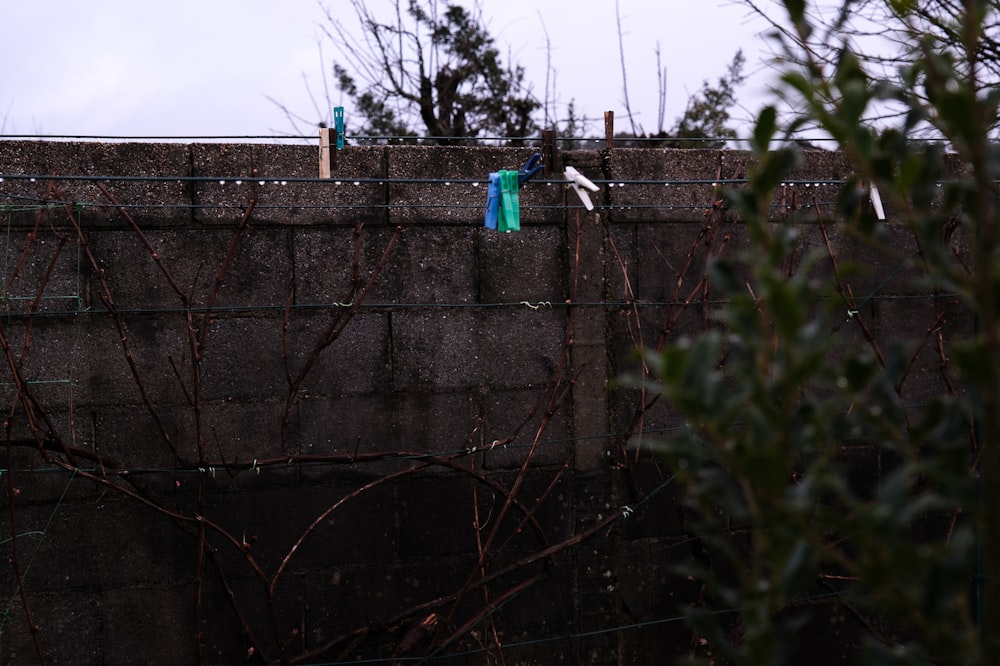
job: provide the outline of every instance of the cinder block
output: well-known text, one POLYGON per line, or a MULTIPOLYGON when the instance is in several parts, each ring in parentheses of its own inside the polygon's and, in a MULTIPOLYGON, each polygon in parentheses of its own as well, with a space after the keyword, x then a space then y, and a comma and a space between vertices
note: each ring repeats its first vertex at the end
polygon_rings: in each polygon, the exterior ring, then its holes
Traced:
POLYGON ((155 415, 135 405, 125 407, 113 407, 105 406, 96 408, 93 415, 95 432, 94 449, 99 455, 107 458, 121 469, 154 469, 169 470, 177 466, 177 456, 186 461, 197 461, 197 444, 190 425, 191 412, 182 405, 157 405, 155 415))
POLYGON ((604 243, 601 255, 605 265, 604 289, 607 301, 614 303, 626 303, 639 296, 637 292, 640 245, 638 239, 638 225, 622 224, 608 227, 608 236, 604 243))
MULTIPOLYGON (((69 204, 69 209, 86 225, 128 225, 125 213, 147 225, 184 224, 190 220, 190 183, 182 179, 190 174, 190 154, 188 145, 178 144, 4 141, 0 149, 0 174, 79 176, 80 179, 46 180, 40 177, 30 181, 6 177, 0 185, 0 202, 7 196, 21 206, 57 200, 69 204), (96 176, 109 176, 99 181, 123 208, 116 208, 95 183, 96 176)), ((62 228, 71 226, 65 219, 65 211, 60 210, 56 223, 62 228)), ((19 223, 33 225, 33 217, 19 217, 19 223)))
MULTIPOLYGON (((35 394, 50 401, 45 405, 50 409, 64 408, 71 397, 79 405, 134 403, 141 400, 133 374, 128 365, 121 333, 107 316, 90 313, 72 318, 46 319, 44 323, 35 321, 29 329, 23 321, 5 330, 20 363, 20 374, 35 394)), ((164 399, 170 394, 175 382, 166 357, 176 350, 174 333, 160 326, 159 320, 125 320, 125 341, 144 386, 153 400, 164 399)), ((13 389, 14 381, 10 368, 0 367, 0 379, 6 392, 13 389)))
POLYGON ((419 455, 426 454, 443 457, 449 457, 472 448, 479 443, 480 409, 475 391, 435 392, 415 391, 395 395, 392 399, 393 442, 399 451, 419 455))
POLYGON ((185 663, 195 663, 194 622, 190 590, 187 586, 178 588, 145 587, 110 590, 101 594, 101 642, 104 649, 105 663, 133 663, 138 656, 145 662, 168 661, 159 655, 166 655, 185 663))
POLYGON ((565 247, 566 239, 562 229, 555 227, 529 227, 518 233, 500 234, 484 229, 477 237, 477 283, 474 288, 480 303, 518 303, 526 301, 532 304, 545 303, 558 305, 565 302, 569 290, 565 247))
MULTIPOLYGON (((238 235, 234 229, 149 231, 141 238, 136 234, 120 231, 91 234, 90 245, 116 307, 121 310, 140 309, 148 313, 175 312, 187 302, 194 308, 205 307, 273 308, 283 306, 287 300, 291 271, 288 232, 282 230, 246 229, 238 235), (146 244, 151 245, 155 258, 146 244)), ((106 308, 100 297, 101 284, 94 278, 90 299, 98 309, 106 308)))
MULTIPOLYGON (((205 455, 208 460, 223 464, 237 464, 248 465, 254 460, 280 458, 296 450, 292 444, 284 439, 288 434, 283 428, 285 401, 276 398, 268 400, 251 400, 247 401, 229 400, 205 404, 202 408, 202 424, 205 440, 205 455)), ((189 410, 184 420, 188 422, 187 431, 193 435, 194 410, 189 410)))
POLYGON ((316 146, 275 146, 211 144, 192 145, 193 174, 199 178, 194 187, 195 220, 206 224, 225 223, 228 219, 241 220, 252 199, 255 203, 250 219, 252 224, 353 224, 357 222, 376 223, 384 221, 386 203, 383 149, 375 147, 353 147, 340 153, 334 177, 327 181, 318 179, 318 137, 316 146))
POLYGON ((231 577, 227 580, 228 589, 224 590, 211 571, 206 575, 202 595, 202 632, 206 662, 218 664, 262 660, 280 660, 280 651, 275 642, 282 642, 286 654, 298 654, 304 643, 299 633, 302 620, 302 592, 298 581, 291 577, 284 579, 276 586, 272 600, 274 610, 273 615, 268 606, 267 594, 263 582, 256 578, 231 577), (258 642, 254 646, 246 635, 229 599, 230 591, 240 612, 258 642))
MULTIPOLYGON (((289 446, 291 450, 305 455, 350 457, 378 452, 388 452, 400 450, 393 432, 393 415, 396 403, 392 396, 381 393, 340 397, 304 397, 296 402, 292 415, 289 446)), ((316 475, 325 477, 325 470, 317 470, 316 475)))
POLYGON ((3 245, 3 308, 5 314, 26 316, 36 312, 51 313, 78 312, 89 305, 86 289, 86 270, 80 265, 84 260, 75 235, 49 227, 44 221, 54 216, 46 212, 38 229, 24 229, 10 230, 3 245))
MULTIPOLYGON (((972 314, 962 308, 956 296, 935 297, 932 293, 926 293, 923 297, 875 299, 871 304, 869 317, 866 322, 883 354, 890 357, 889 366, 900 365, 906 368, 905 381, 901 382, 902 401, 911 408, 939 397, 953 395, 948 380, 955 386, 962 386, 958 369, 951 364, 950 355, 954 346, 973 337, 976 326, 972 314), (936 333, 941 333, 944 348, 940 351, 936 333), (894 364, 891 357, 896 357, 901 363, 894 364)), ((844 328, 858 328, 857 322, 849 322, 844 328)), ((861 349, 870 348, 866 342, 861 349)))
POLYGON ((537 309, 525 307, 515 309, 513 313, 502 310, 487 310, 481 314, 482 355, 486 362, 485 385, 501 389, 507 387, 523 387, 528 388, 548 385, 558 374, 566 372, 566 367, 559 367, 568 341, 565 322, 565 312, 544 306, 537 309))
MULTIPOLYGON (((389 315, 379 311, 359 313, 351 317, 340 307, 327 314, 319 312, 297 313, 289 327, 288 336, 289 374, 303 396, 336 396, 364 394, 387 389, 390 382, 389 315)), ((275 392, 287 397, 288 387, 285 378, 280 336, 275 338, 270 353, 280 361, 275 392)))
MULTIPOLYGON (((391 224, 415 223, 431 223, 483 225, 487 198, 488 177, 491 172, 519 169, 533 153, 534 149, 508 148, 397 146, 388 149, 388 176, 392 180, 389 193, 393 206, 390 212, 391 224)), ((558 224, 561 220, 561 188, 547 187, 540 179, 538 183, 530 182, 519 192, 521 224, 547 223, 558 224)))
MULTIPOLYGON (((202 396, 204 400, 245 400, 249 398, 264 399, 273 396, 287 394, 286 367, 283 352, 283 322, 275 316, 263 317, 226 317, 213 320, 202 354, 201 370, 202 396)), ((290 346, 290 353, 295 353, 296 347, 290 346)))
MULTIPOLYGON (((302 579, 303 593, 306 597, 306 621, 308 646, 317 647, 339 636, 344 636, 361 629, 365 630, 366 639, 351 656, 358 659, 379 659, 393 653, 403 640, 421 622, 435 612, 440 616, 450 611, 450 605, 444 599, 456 592, 476 563, 471 555, 461 558, 438 558, 429 562, 409 561, 402 565, 371 567, 339 567, 326 572, 311 573, 302 579)), ((416 643, 406 657, 411 659, 429 654, 430 649, 428 636, 416 643)), ((460 611, 463 622, 467 615, 464 603, 460 611)), ((323 658, 339 658, 331 652, 323 658)), ((483 597, 480 592, 474 597, 477 601, 483 597)), ((461 644, 451 649, 462 649, 461 644)))
POLYGON ((0 635, 0 657, 6 665, 39 663, 44 657, 45 663, 96 666, 107 663, 101 642, 100 600, 96 593, 77 591, 71 598, 52 594, 31 594, 28 599, 34 622, 40 634, 44 654, 39 656, 19 598, 10 600, 9 613, 5 613, 3 631, 0 635))
POLYGON ((611 222, 650 221, 664 222, 702 220, 720 197, 721 174, 720 152, 715 150, 689 149, 615 149, 608 155, 606 163, 606 196, 611 222))
POLYGON ((565 341, 563 312, 542 307, 535 311, 524 306, 513 311, 505 308, 476 311, 449 309, 430 311, 401 312, 393 314, 393 388, 402 391, 434 387, 438 389, 485 386, 503 388, 546 385, 552 377, 565 341))
POLYGON ((295 304, 303 308, 339 305, 343 307, 351 304, 363 297, 363 304, 376 305, 402 301, 398 290, 408 286, 410 275, 398 274, 400 270, 398 255, 403 237, 391 228, 367 226, 360 229, 334 228, 325 229, 301 228, 294 230, 295 304))
POLYGON ((742 227, 734 224, 722 223, 710 225, 702 220, 688 223, 655 223, 639 225, 636 234, 638 250, 637 255, 636 277, 632 286, 640 300, 665 303, 676 303, 685 301, 698 292, 699 283, 706 275, 709 262, 718 256, 740 263, 739 250, 733 242, 734 236, 743 233, 742 227))
MULTIPOLYGON (((471 303, 477 299, 476 266, 476 230, 465 227, 434 226, 407 229, 400 235, 386 266, 371 291, 371 299, 373 303, 426 304, 471 303)), ((373 250, 384 248, 387 242, 380 242, 373 250)))
POLYGON ((388 218, 388 185, 381 180, 386 177, 387 148, 379 146, 347 146, 337 154, 337 166, 331 170, 331 179, 303 183, 291 190, 289 186, 280 186, 282 176, 310 179, 318 178, 318 135, 316 143, 305 146, 286 146, 259 144, 252 147, 253 162, 259 176, 272 185, 278 180, 279 186, 258 189, 260 210, 255 212, 255 219, 262 219, 269 223, 305 225, 321 224, 354 225, 360 222, 369 225, 384 225, 388 218))
MULTIPOLYGON (((39 497, 28 474, 15 472, 14 481, 19 492, 15 506, 15 516, 17 528, 16 543, 19 568, 27 591, 33 594, 47 594, 64 593, 69 590, 81 592, 97 590, 98 582, 96 545, 91 538, 81 538, 80 525, 70 522, 70 518, 79 518, 82 510, 89 509, 90 505, 72 500, 65 501, 61 504, 39 497)), ((16 539, 10 534, 8 517, 3 524, 3 543, 0 547, 0 553, 7 565, 0 574, 0 581, 4 586, 4 602, 9 600, 8 594, 18 595, 18 588, 11 560, 16 539)), ((22 606, 18 602, 16 606, 19 612, 22 606)))
MULTIPOLYGON (((287 557, 289 573, 303 567, 318 566, 331 554, 331 544, 344 537, 337 527, 337 512, 332 513, 311 529, 311 525, 347 494, 347 484, 323 486, 309 485, 270 485, 265 471, 255 485, 247 485, 237 492, 227 487, 211 493, 205 515, 242 545, 245 540, 248 545, 239 547, 220 541, 220 553, 232 575, 243 578, 253 578, 253 570, 245 559, 248 553, 265 571, 274 572, 287 557), (291 514, 283 509, 295 507, 291 514)), ((291 584, 289 578, 282 584, 291 584)))
POLYGON ((483 420, 479 427, 477 445, 482 454, 484 465, 489 469, 519 468, 529 459, 532 466, 562 465, 568 458, 572 450, 571 429, 572 409, 568 396, 561 401, 549 387, 526 389, 496 390, 484 386, 481 396, 483 420), (537 438, 537 446, 531 447, 537 438))
POLYGON ((309 489, 306 499, 298 490, 289 496, 309 520, 323 519, 302 543, 289 561, 292 572, 331 572, 363 566, 376 572, 398 560, 398 532, 396 506, 396 483, 391 481, 365 488, 366 484, 373 483, 377 478, 352 472, 340 473, 338 481, 309 489))
POLYGON ((152 402, 172 404, 184 400, 182 389, 174 369, 176 365, 187 388, 191 388, 190 377, 184 369, 189 367, 191 353, 186 334, 187 324, 180 315, 174 318, 122 316, 120 320, 124 329, 124 337, 110 316, 94 313, 81 320, 79 331, 65 331, 60 341, 51 344, 61 344, 75 364, 71 368, 77 397, 83 405, 102 405, 143 404, 141 387, 152 402), (128 363, 128 355, 133 360, 134 367, 128 363))

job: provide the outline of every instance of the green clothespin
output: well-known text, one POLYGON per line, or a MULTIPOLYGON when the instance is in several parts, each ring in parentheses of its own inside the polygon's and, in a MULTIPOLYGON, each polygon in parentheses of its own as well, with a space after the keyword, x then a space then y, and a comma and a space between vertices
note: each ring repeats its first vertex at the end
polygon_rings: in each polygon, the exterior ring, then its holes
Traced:
POLYGON ((517 171, 505 170, 499 172, 500 180, 501 198, 500 212, 498 224, 498 232, 520 231, 519 210, 519 183, 517 171))

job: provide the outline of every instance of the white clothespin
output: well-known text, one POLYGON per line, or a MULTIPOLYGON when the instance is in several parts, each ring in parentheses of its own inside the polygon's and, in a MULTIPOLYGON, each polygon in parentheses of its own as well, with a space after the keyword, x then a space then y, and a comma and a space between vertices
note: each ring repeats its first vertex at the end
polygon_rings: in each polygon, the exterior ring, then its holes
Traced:
POLYGON ((589 190, 593 192, 598 192, 600 188, 584 176, 572 166, 567 166, 564 171, 564 177, 568 180, 583 204, 588 211, 593 210, 594 206, 585 190, 589 190))
POLYGON ((873 182, 870 187, 870 200, 872 204, 878 220, 883 221, 886 219, 882 202, 879 191, 876 185, 873 182))

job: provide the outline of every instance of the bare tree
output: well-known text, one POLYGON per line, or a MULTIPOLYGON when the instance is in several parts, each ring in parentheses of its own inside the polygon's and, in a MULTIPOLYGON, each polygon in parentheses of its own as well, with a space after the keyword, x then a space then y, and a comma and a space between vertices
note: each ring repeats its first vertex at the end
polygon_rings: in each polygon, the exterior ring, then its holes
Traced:
POLYGON ((439 3, 434 0, 393 0, 390 17, 379 17, 368 2, 348 0, 362 31, 358 37, 331 8, 326 7, 327 24, 323 28, 326 38, 335 46, 338 56, 332 67, 336 86, 354 103, 354 112, 364 120, 359 133, 396 136, 423 134, 440 143, 451 143, 459 137, 524 137, 537 130, 534 115, 542 106, 526 84, 524 67, 504 62, 478 5, 471 10, 449 2, 439 3))
MULTIPOLYGON (((962 78, 978 81, 980 95, 995 89, 1000 81, 1000 0, 912 0, 905 2, 886 0, 832 0, 804 5, 800 23, 811 28, 803 33, 790 23, 773 18, 784 14, 771 10, 775 0, 737 0, 766 21, 776 38, 795 46, 795 51, 783 48, 774 61, 788 61, 790 53, 808 54, 810 60, 818 66, 835 69, 843 51, 848 49, 870 75, 882 81, 906 88, 911 93, 922 96, 925 85, 922 74, 910 66, 919 54, 933 52, 953 63, 962 78), (966 14, 974 5, 983 17, 976 40, 970 41, 964 33, 967 25, 966 14), (966 53, 967 44, 974 44, 975 53, 966 53), (977 68, 976 74, 964 70, 977 68)), ((880 118, 905 113, 905 109, 888 104, 875 106, 866 120, 877 122, 880 118)), ((992 128, 1000 127, 1000 119, 994 118, 992 128)))

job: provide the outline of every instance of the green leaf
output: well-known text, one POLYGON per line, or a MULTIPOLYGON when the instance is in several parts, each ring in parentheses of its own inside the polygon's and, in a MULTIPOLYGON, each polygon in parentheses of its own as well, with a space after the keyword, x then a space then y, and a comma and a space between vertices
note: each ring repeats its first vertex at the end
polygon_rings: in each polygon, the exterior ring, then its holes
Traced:
POLYGON ((776 130, 777 112, 774 106, 766 106, 760 113, 756 124, 753 131, 752 149, 758 154, 762 154, 767 152, 776 130))

